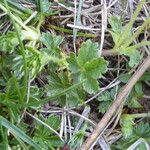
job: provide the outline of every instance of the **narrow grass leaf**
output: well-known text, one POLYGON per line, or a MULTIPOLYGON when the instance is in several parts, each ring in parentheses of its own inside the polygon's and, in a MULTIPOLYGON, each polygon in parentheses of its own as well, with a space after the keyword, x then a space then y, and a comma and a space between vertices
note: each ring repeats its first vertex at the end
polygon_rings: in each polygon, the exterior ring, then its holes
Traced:
POLYGON ((24 141, 25 142, 34 147, 35 149, 39 150, 43 149, 38 145, 27 135, 21 130, 17 127, 9 122, 8 120, 1 116, 0 117, 0 124, 6 128, 13 134, 14 134, 24 141))

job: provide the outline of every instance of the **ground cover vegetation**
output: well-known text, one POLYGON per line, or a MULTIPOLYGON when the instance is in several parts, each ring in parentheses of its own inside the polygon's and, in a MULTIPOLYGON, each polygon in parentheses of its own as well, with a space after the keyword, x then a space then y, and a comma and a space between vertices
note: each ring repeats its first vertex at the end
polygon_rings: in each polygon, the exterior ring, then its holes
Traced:
POLYGON ((53 150, 57 149, 64 150, 86 150, 90 149, 99 150, 146 150, 150 149, 150 125, 149 121, 150 113, 150 52, 150 2, 147 0, 114 0, 102 0, 100 1, 94 0, 11 0, 1 0, 0 3, 0 149, 5 150, 53 150))

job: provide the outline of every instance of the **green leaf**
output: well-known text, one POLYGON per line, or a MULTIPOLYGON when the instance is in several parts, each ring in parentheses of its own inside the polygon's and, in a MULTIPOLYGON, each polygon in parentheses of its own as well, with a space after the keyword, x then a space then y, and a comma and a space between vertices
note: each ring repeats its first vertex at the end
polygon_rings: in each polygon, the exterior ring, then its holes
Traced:
POLYGON ((42 148, 37 144, 28 136, 21 130, 17 127, 9 122, 8 120, 1 116, 0 117, 0 124, 6 128, 13 134, 16 136, 17 136, 25 142, 32 146, 36 149, 37 149, 41 150, 42 148))
POLYGON ((17 45, 19 44, 16 33, 14 32, 9 32, 5 35, 0 36, 0 51, 9 52, 10 52, 14 51, 17 45))
MULTIPOLYGON (((132 134, 127 138, 122 137, 117 143, 116 142, 114 146, 113 144, 114 149, 112 150, 125 150, 135 142, 140 139, 141 139, 145 140, 149 145, 150 143, 150 127, 148 123, 144 123, 142 122, 139 124, 135 125, 132 131, 132 134)), ((140 148, 143 148, 143 146, 140 146, 144 144, 141 144, 136 148, 139 150, 145 150, 140 148)))
MULTIPOLYGON (((140 108, 142 107, 140 103, 139 102, 140 99, 143 95, 142 84, 141 82, 137 82, 134 87, 130 93, 126 102, 127 106, 130 108, 140 108)), ((119 77, 120 81, 124 82, 122 83, 127 83, 129 79, 130 79, 132 75, 127 73, 125 74, 121 74, 119 77)))
POLYGON ((127 138, 132 135, 133 131, 134 127, 133 129, 134 121, 135 120, 131 117, 129 116, 131 115, 122 115, 121 118, 120 123, 122 128, 121 128, 124 138, 127 138))
POLYGON ((87 124, 84 124, 84 125, 80 130, 73 134, 73 135, 69 141, 68 143, 70 147, 72 150, 79 149, 80 149, 81 146, 84 140, 85 134, 86 134, 85 130, 87 129, 87 124))
POLYGON ((57 148, 63 145, 65 144, 60 140, 61 139, 57 136, 50 136, 48 142, 47 140, 48 145, 53 146, 51 147, 55 147, 55 150, 57 146, 57 148))
POLYGON ((129 65, 130 67, 134 67, 133 66, 138 64, 140 61, 140 55, 139 51, 135 50, 137 49, 126 48, 122 47, 119 51, 120 53, 129 57, 130 58, 129 65))
MULTIPOLYGON (((51 149, 52 146, 53 148, 54 150, 56 146, 57 147, 58 147, 62 145, 63 143, 58 136, 53 135, 53 132, 51 131, 43 125, 42 124, 38 124, 37 123, 35 132, 34 136, 34 140, 40 145, 44 145, 42 146, 46 149, 51 149)), ((41 117, 42 120, 52 128, 57 131, 60 127, 61 122, 60 117, 52 115, 50 115, 47 119, 43 117, 41 117)))
MULTIPOLYGON (((53 135, 53 131, 50 130, 42 124, 38 124, 37 122, 36 126, 37 128, 35 132, 35 137, 44 140, 42 141, 46 140, 49 140, 49 136, 53 135)), ((48 125, 52 128, 57 131, 60 126, 61 120, 60 122, 60 117, 52 115, 50 115, 47 119, 41 116, 41 120, 42 120, 48 125)))
POLYGON ((40 13, 41 11, 42 15, 48 16, 56 14, 57 12, 53 10, 51 6, 52 6, 53 3, 51 2, 48 1, 50 0, 39 0, 39 4, 38 4, 40 8, 40 13))
POLYGON ((97 80, 98 78, 102 77, 102 74, 106 73, 107 69, 108 62, 103 58, 98 56, 97 51, 98 53, 98 45, 89 40, 88 40, 82 44, 77 57, 73 54, 71 53, 67 60, 69 68, 72 72, 74 81, 81 81, 85 80, 85 83, 84 81, 83 86, 84 90, 91 94, 97 92, 99 88, 99 84, 97 80))
MULTIPOLYGON (((46 121, 47 124, 51 126, 54 130, 58 130, 60 126, 61 123, 60 118, 60 117, 52 115, 51 116, 50 115, 46 121)), ((53 133, 54 132, 49 132, 49 134, 53 133)))
POLYGON ((120 38, 120 34, 118 33, 112 32, 114 31, 108 31, 110 32, 112 37, 115 44, 116 46, 120 38))
MULTIPOLYGON (((32 86, 31 85, 30 90, 29 102, 32 102, 30 103, 37 101, 41 101, 42 98, 41 97, 43 96, 44 92, 43 88, 39 88, 36 86, 32 86)), ((32 108, 37 109, 39 108, 39 105, 33 105, 32 108)))
POLYGON ((41 3, 41 12, 44 13, 48 12, 50 7, 50 3, 51 4, 48 0, 42 0, 41 3))
POLYGON ((84 63, 91 61, 93 59, 98 57, 98 44, 96 43, 94 43, 90 40, 88 40, 82 44, 80 50, 79 48, 79 53, 77 59, 78 62, 80 66, 82 66, 86 64, 84 63))
POLYGON ((104 101, 112 101, 112 99, 111 95, 109 91, 105 91, 105 92, 98 96, 98 101, 101 101, 99 102, 104 101))
POLYGON ((125 74, 121 74, 119 77, 119 80, 124 83, 127 83, 131 77, 133 75, 126 73, 125 74))
POLYGON ((145 72, 141 78, 140 77, 139 81, 150 81, 150 72, 145 72))
POLYGON ((52 95, 56 95, 54 94, 61 92, 61 91, 65 89, 64 88, 65 84, 64 86, 61 80, 57 74, 56 73, 52 73, 51 71, 51 74, 48 78, 48 82, 49 82, 47 94, 48 96, 52 95))
POLYGON ((142 138, 145 139, 149 144, 150 142, 150 127, 149 123, 145 123, 141 122, 140 124, 135 127, 137 128, 134 128, 133 136, 134 135, 138 140, 138 138, 142 138))
POLYGON ((66 104, 70 106, 70 107, 74 107, 80 105, 78 104, 83 104, 83 102, 85 98, 85 94, 82 88, 83 87, 80 87, 71 91, 69 92, 71 93, 67 93, 66 98, 66 104))
POLYGON ((85 63, 85 65, 83 67, 85 71, 84 71, 86 75, 91 77, 95 79, 102 77, 102 74, 106 73, 107 69, 107 67, 108 63, 103 59, 105 58, 95 58, 89 62, 85 63))
POLYGON ((146 143, 140 143, 137 147, 138 150, 147 150, 147 148, 145 144, 146 143))
POLYGON ((85 76, 83 73, 80 77, 81 82, 82 81, 85 80, 85 83, 84 81, 83 86, 84 90, 85 90, 89 93, 91 94, 94 93, 99 90, 99 84, 97 80, 93 78, 85 76))
POLYGON ((50 54, 54 56, 59 56, 60 55, 60 51, 59 47, 62 42, 63 42, 63 38, 60 36, 58 36, 52 33, 52 34, 49 32, 45 32, 47 33, 42 33, 41 42, 43 42, 43 43, 46 47, 48 49, 42 49, 46 52, 48 53, 46 54, 50 54))
POLYGON ((69 68, 72 72, 73 73, 78 73, 80 71, 80 67, 77 61, 76 57, 74 53, 70 53, 70 57, 68 58, 67 59, 67 63, 68 61, 69 68))
POLYGON ((114 100, 116 92, 116 89, 114 88, 110 91, 106 91, 99 95, 98 98, 99 104, 98 108, 99 112, 104 113, 106 112, 112 103, 113 99, 114 100))
POLYGON ((110 101, 104 101, 100 103, 98 107, 99 112, 104 113, 106 112, 111 105, 113 103, 110 101))
MULTIPOLYGON (((57 57, 53 56, 52 56, 45 51, 44 50, 46 49, 41 49, 44 51, 40 51, 38 50, 34 47, 29 47, 28 45, 26 55, 26 60, 27 66, 30 76, 31 79, 34 79, 39 72, 45 67, 45 65, 49 64, 49 62, 52 62, 50 61, 57 63, 59 62, 59 59, 57 57)), ((24 70, 23 63, 24 65, 24 60, 22 56, 23 55, 16 55, 16 56, 13 61, 14 61, 13 69, 15 74, 18 78, 21 78, 24 74, 24 70)))
POLYGON ((142 83, 140 82, 138 82, 136 83, 134 89, 135 87, 135 91, 137 94, 137 96, 143 96, 143 90, 142 83))
MULTIPOLYGON (((36 55, 33 53, 28 52, 27 54, 26 52, 26 60, 27 66, 30 76, 31 79, 35 78, 35 77, 41 70, 43 66, 43 64, 41 64, 41 59, 40 55, 36 55)), ((21 79, 24 75, 24 70, 23 63, 24 65, 24 60, 22 56, 23 55, 16 55, 16 56, 13 61, 14 61, 14 63, 13 68, 15 76, 19 79, 21 79)))
MULTIPOLYGON (((109 18, 109 22, 111 26, 111 28, 110 32, 112 36, 113 40, 115 44, 114 48, 112 49, 118 51, 119 53, 129 57, 130 58, 129 65, 131 67, 132 67, 137 64, 139 63, 140 59, 140 53, 136 50, 136 46, 137 47, 141 45, 143 44, 141 43, 136 44, 138 45, 129 46, 131 45, 126 45, 126 42, 131 39, 132 33, 131 28, 133 23, 131 18, 130 22, 125 26, 122 26, 122 24, 119 17, 113 16, 109 18)), ((148 44, 147 42, 144 44, 148 44)))
POLYGON ((127 104, 129 108, 142 108, 141 104, 137 101, 139 101, 139 97, 138 99, 137 95, 132 95, 132 98, 128 100, 128 104, 127 104))
POLYGON ((120 46, 122 46, 125 42, 127 39, 131 37, 131 32, 126 32, 126 27, 122 26, 121 18, 118 16, 112 16, 108 19, 110 26, 111 24, 111 29, 108 31, 111 33, 113 40, 114 41, 116 50, 120 48, 120 46))
POLYGON ((116 33, 121 33, 122 29, 122 24, 121 20, 119 16, 110 16, 112 17, 108 18, 109 23, 111 26, 111 30, 116 33))

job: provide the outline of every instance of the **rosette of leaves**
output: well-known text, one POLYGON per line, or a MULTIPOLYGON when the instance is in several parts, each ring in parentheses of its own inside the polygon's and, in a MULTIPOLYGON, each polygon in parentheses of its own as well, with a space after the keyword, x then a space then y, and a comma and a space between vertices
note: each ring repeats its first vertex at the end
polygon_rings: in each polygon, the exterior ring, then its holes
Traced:
POLYGON ((106 73, 107 69, 108 62, 103 58, 98 56, 98 44, 93 42, 89 40, 88 40, 82 44, 80 49, 79 50, 78 56, 77 57, 74 53, 70 53, 69 59, 68 57, 67 59, 68 65, 70 70, 72 74, 72 79, 73 77, 74 81, 83 81, 84 79, 83 87, 85 91, 91 94, 97 92, 99 89, 99 84, 97 80, 98 79, 102 77, 102 74, 106 73))

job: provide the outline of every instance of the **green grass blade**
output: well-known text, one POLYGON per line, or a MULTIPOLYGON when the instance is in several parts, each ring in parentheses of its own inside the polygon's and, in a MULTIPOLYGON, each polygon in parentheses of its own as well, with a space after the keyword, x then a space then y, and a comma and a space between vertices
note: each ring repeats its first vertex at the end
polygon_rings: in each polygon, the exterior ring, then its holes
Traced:
POLYGON ((132 18, 127 25, 126 24, 125 30, 122 35, 122 36, 118 42, 118 46, 120 46, 124 40, 128 38, 129 33, 131 32, 131 27, 132 29, 133 24, 137 18, 139 14, 139 13, 141 10, 145 2, 145 0, 141 0, 141 1, 137 7, 134 13, 132 18))
POLYGON ((143 41, 141 42, 136 44, 125 49, 134 49, 139 48, 145 46, 150 46, 150 41, 143 41))
POLYGON ((39 145, 35 143, 32 139, 21 130, 17 127, 9 122, 8 120, 1 116, 0 117, 0 124, 9 130, 10 132, 16 136, 17 136, 25 142, 34 147, 35 149, 40 150, 42 149, 39 145))
MULTIPOLYGON (((50 29, 53 29, 57 31, 66 33, 71 34, 73 34, 73 31, 70 29, 65 28, 56 26, 54 25, 48 25, 49 30, 50 29)), ((80 32, 78 32, 77 35, 78 36, 90 38, 96 38, 96 35, 95 34, 80 32)))
POLYGON ((33 14, 32 13, 32 10, 26 7, 24 7, 16 1, 8 0, 7 1, 11 7, 13 9, 18 10, 29 15, 33 14))
POLYGON ((123 46, 126 47, 130 45, 142 32, 146 27, 147 26, 150 24, 150 16, 149 16, 142 25, 132 36, 123 46))

